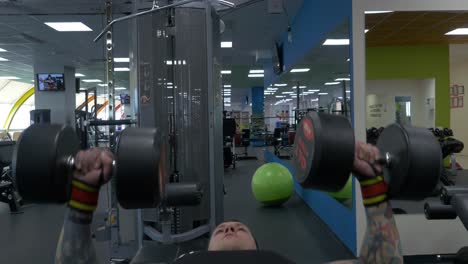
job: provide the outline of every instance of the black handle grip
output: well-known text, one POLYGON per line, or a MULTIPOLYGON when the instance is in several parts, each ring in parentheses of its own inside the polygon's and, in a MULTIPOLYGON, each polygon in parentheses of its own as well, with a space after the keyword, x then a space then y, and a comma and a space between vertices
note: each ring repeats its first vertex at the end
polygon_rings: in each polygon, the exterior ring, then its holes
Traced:
POLYGON ((441 189, 441 193, 440 197, 442 202, 447 205, 451 204, 451 200, 454 195, 459 194, 468 194, 468 186, 445 186, 441 189))
POLYGON ((468 229, 468 194, 457 194, 452 197, 452 205, 460 219, 466 229, 468 229))
POLYGON ((424 211, 426 218, 427 219, 431 220, 450 219, 455 219, 457 216, 457 214, 451 205, 438 204, 430 203, 425 203, 424 207, 424 211))
POLYGON ((203 192, 200 184, 192 183, 168 183, 166 186, 166 194, 165 199, 166 205, 171 206, 190 206, 199 205, 203 196, 203 192))

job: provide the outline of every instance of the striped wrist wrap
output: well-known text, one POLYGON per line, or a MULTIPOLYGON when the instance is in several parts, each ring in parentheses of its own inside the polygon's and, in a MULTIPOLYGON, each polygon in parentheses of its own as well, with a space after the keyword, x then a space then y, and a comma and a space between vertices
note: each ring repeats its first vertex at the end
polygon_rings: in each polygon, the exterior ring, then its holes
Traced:
POLYGON ((386 201, 388 197, 387 195, 388 189, 388 184, 384 180, 382 176, 377 177, 372 179, 368 179, 360 181, 361 189, 363 200, 364 206, 368 207, 372 206, 376 206, 386 201))
POLYGON ((72 180, 71 198, 68 204, 72 208, 85 212, 89 212, 92 213, 96 209, 99 195, 99 189, 97 188, 76 180, 72 180))

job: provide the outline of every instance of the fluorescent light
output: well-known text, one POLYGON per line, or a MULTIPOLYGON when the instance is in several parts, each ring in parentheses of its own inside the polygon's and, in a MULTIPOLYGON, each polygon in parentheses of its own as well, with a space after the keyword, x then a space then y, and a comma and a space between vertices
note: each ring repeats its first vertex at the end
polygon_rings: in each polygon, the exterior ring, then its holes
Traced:
POLYGON ((317 98, 313 99, 310 100, 313 102, 318 102, 320 100, 317 98))
POLYGON ((130 59, 129 58, 117 57, 115 59, 114 57, 114 62, 126 62, 128 63, 130 59))
POLYGON ((35 80, 31 80, 31 82, 35 82, 35 80))
POLYGON ((458 28, 456 29, 446 33, 445 35, 468 35, 468 28, 458 28))
POLYGON ((346 93, 350 93, 352 91, 347 90, 346 93))
POLYGON ((343 99, 343 97, 338 97, 338 99, 343 99))
POLYGON ((264 74, 249 74, 248 77, 251 78, 263 78, 264 76, 264 74))
POLYGON ((122 72, 129 71, 131 70, 127 67, 118 67, 113 69, 115 70, 113 71, 118 72, 122 72))
POLYGON ((166 60, 166 65, 171 65, 174 63, 172 61, 168 60, 167 62, 166 60))
POLYGON ((306 89, 308 87, 306 86, 299 86, 300 89, 306 89))
POLYGON ((115 90, 124 90, 128 88, 122 87, 116 87, 115 90))
POLYGON ((318 93, 318 95, 328 95, 328 93, 318 93))
POLYGON ((365 34, 370 30, 368 29, 366 29, 364 30, 365 34))
POLYGON ((294 94, 294 92, 282 92, 282 94, 294 94))
POLYGON ((287 86, 287 84, 274 84, 274 86, 281 87, 287 86))
POLYGON ((93 30, 81 22, 45 22, 46 25, 56 30, 57 31, 64 32, 68 32, 87 31, 91 31, 93 30))
POLYGON ((232 48, 233 46, 233 45, 232 41, 224 41, 222 42, 221 43, 221 48, 232 48))
POLYGON ((0 52, 7 52, 7 50, 0 48, 0 52))
POLYGON ((20 79, 20 78, 12 76, 0 76, 0 80, 16 80, 20 79))
POLYGON ((283 96, 278 95, 274 97, 278 98, 285 98, 287 96, 283 96))
POLYGON ((223 85, 224 88, 231 88, 231 85, 223 85))
POLYGON ((107 87, 109 85, 107 84, 98 84, 98 86, 103 87, 107 87))
POLYGON ((275 87, 274 87, 268 87, 267 90, 274 90, 275 91, 279 89, 275 87))
POLYGON ((376 14, 387 13, 391 13, 394 11, 365 11, 365 14, 376 14))
POLYGON ((348 58, 347 61, 348 63, 350 60, 350 58, 348 58))
POLYGON ((322 44, 325 45, 349 45, 350 43, 349 39, 326 39, 326 41, 322 44))
POLYGON ((8 59, 1 57, 0 56, 0 61, 10 61, 8 59))
POLYGON ((75 73, 75 77, 84 77, 86 76, 80 73, 75 73))
POLYGON ((231 91, 231 89, 224 89, 224 92, 229 91, 231 91))
POLYGON ((338 78, 336 79, 334 80, 336 81, 350 81, 350 78, 338 78))
POLYGON ((311 71, 310 70, 309 68, 303 68, 301 69, 293 69, 289 72, 294 73, 299 73, 311 71))
POLYGON ((264 70, 250 70, 249 73, 252 74, 263 74, 264 72, 264 70))
POLYGON ((339 82, 327 82, 323 85, 328 85, 326 86, 331 85, 336 85, 341 83, 339 82))
POLYGON ((173 87, 174 86, 170 85, 165 88, 169 89, 173 89, 173 87))
POLYGON ((81 82, 90 83, 101 83, 102 81, 98 79, 85 79, 80 81, 83 81, 81 82))
POLYGON ((231 74, 231 70, 223 70, 222 69, 221 74, 231 74))
POLYGON ((308 92, 320 92, 320 90, 318 89, 310 89, 312 90, 308 90, 308 92))

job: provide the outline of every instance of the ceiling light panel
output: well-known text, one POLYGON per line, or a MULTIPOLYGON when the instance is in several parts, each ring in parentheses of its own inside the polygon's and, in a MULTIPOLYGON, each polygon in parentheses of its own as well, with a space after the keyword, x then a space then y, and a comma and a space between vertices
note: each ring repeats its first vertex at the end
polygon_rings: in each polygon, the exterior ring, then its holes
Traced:
POLYGON ((328 46, 332 45, 330 46, 341 45, 349 45, 350 42, 349 39, 327 39, 323 44, 324 46, 328 46))
POLYGON ((91 31, 93 30, 81 22, 45 22, 46 25, 60 32, 72 32, 87 31, 91 31))
POLYGON ((302 68, 300 69, 293 69, 292 68, 291 73, 301 73, 310 71, 310 68, 302 68))
POLYGON ((233 45, 232 41, 224 41, 222 42, 221 43, 221 48, 232 48, 233 46, 233 45))

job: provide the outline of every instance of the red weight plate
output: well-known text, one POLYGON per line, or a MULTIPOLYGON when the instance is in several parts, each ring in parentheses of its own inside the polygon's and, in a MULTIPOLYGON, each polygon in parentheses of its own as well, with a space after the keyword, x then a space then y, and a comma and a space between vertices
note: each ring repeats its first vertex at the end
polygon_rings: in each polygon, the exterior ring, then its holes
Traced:
POLYGON ((294 158, 295 177, 302 187, 322 190, 327 191, 338 191, 342 189, 348 180, 352 167, 354 159, 354 147, 355 147, 353 130, 349 121, 345 117, 323 113, 311 112, 301 120, 297 130, 293 154, 294 158))

